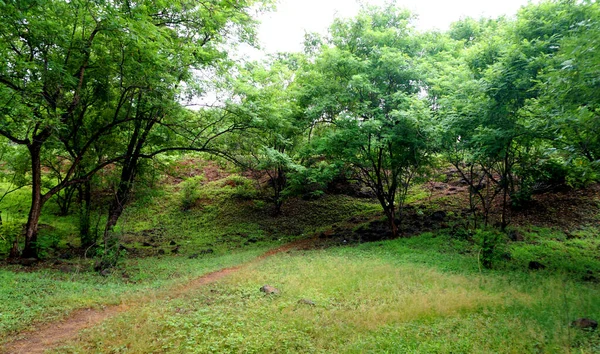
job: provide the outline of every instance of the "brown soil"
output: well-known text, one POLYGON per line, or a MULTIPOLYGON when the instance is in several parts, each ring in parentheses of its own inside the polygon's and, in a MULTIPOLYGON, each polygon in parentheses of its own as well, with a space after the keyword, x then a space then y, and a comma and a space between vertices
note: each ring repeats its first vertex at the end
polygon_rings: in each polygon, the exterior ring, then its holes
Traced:
POLYGON ((178 162, 168 170, 163 171, 167 176, 164 182, 168 184, 178 184, 187 178, 198 176, 203 176, 203 183, 206 183, 222 179, 231 175, 216 163, 212 161, 196 158, 188 158, 178 162))
MULTIPOLYGON (((83 309, 75 311, 67 318, 59 322, 44 324, 33 330, 18 334, 14 341, 6 343, 0 350, 3 353, 17 354, 26 353, 30 354, 43 353, 47 350, 57 347, 67 341, 75 338, 80 331, 94 326, 120 313, 132 310, 148 301, 137 301, 130 304, 125 303, 113 306, 109 306, 99 309, 83 309)), ((292 242, 275 249, 271 250, 249 262, 235 267, 227 268, 207 274, 172 290, 166 294, 170 297, 177 297, 203 286, 217 281, 252 264, 279 253, 288 252, 294 249, 305 249, 311 247, 313 239, 292 242)))

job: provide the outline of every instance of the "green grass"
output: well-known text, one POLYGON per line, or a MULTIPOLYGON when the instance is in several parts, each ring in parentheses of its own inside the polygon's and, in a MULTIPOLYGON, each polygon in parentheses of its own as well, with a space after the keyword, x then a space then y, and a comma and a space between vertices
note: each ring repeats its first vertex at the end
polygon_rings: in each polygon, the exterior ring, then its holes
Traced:
POLYGON ((218 252, 225 252, 246 246, 250 243, 264 245, 291 240, 305 235, 314 233, 335 224, 359 215, 372 215, 381 209, 375 201, 356 199, 341 195, 326 196, 317 200, 309 201, 298 199, 290 199, 284 204, 282 215, 272 216, 272 205, 262 200, 253 189, 252 181, 235 175, 226 178, 201 185, 199 179, 195 178, 174 186, 166 186, 163 190, 139 199, 126 212, 121 221, 121 233, 132 242, 143 242, 149 229, 160 240, 174 240, 182 244, 182 252, 193 253, 200 249, 210 248, 218 252), (187 199, 183 202, 185 186, 188 182, 198 183, 191 202, 187 199), (194 205, 185 211, 183 205, 194 205))
POLYGON ((569 322, 579 317, 600 318, 600 296, 598 285, 574 282, 564 277, 537 273, 487 271, 479 274, 475 256, 437 250, 437 239, 427 235, 422 243, 418 238, 315 251, 304 251, 278 255, 244 269, 219 282, 193 291, 178 298, 155 302, 112 319, 98 327, 85 332, 79 339, 56 351, 60 353, 118 352, 144 353, 153 352, 179 353, 232 352, 255 353, 274 352, 339 353, 532 353, 597 352, 600 348, 600 335, 570 328, 569 322), (258 290, 265 283, 281 289, 280 296, 266 296, 258 290), (297 303, 301 299, 310 299, 316 303, 315 307, 297 303))
POLYGON ((89 271, 91 265, 81 264, 81 271, 75 266, 70 268, 71 273, 63 273, 58 269, 48 269, 30 272, 25 272, 18 266, 0 269, 0 342, 8 340, 12 333, 29 328, 33 324, 53 321, 63 318, 76 309, 118 304, 124 301, 129 301, 133 298, 168 291, 173 285, 181 284, 209 272, 245 262, 256 257, 266 250, 259 248, 217 256, 208 256, 196 259, 174 256, 127 260, 120 268, 108 276, 104 277, 89 271))
MULTIPOLYGON (((381 210, 377 202, 336 195, 310 201, 292 198, 285 203, 282 216, 272 217, 271 207, 253 187, 252 181, 235 175, 207 183, 200 177, 189 178, 182 183, 140 190, 115 229, 127 247, 153 257, 128 259, 107 278, 91 272, 93 260, 76 259, 68 262, 78 269, 75 273, 61 273, 58 266, 39 271, 11 265, 0 270, 0 342, 36 323, 60 320, 76 309, 128 302, 140 305, 83 334, 80 339, 56 351, 63 353, 114 352, 144 353, 149 352, 231 352, 462 353, 600 352, 600 335, 569 328, 569 322, 579 317, 600 318, 599 284, 589 280, 600 279, 599 227, 584 225, 571 232, 532 226, 522 227, 523 242, 500 241, 492 271, 479 268, 477 241, 465 233, 441 230, 406 239, 279 255, 255 264, 215 284, 170 296, 169 290, 209 271, 248 261, 268 248, 330 228, 334 224, 351 227, 360 226, 344 222, 358 215, 368 220, 381 210), (266 283, 280 288, 282 295, 268 298, 257 290, 266 283), (169 254, 177 242, 180 256, 156 256, 161 249, 169 254), (209 249, 215 252, 193 260, 185 256, 209 249), (532 260, 546 265, 544 270, 530 271, 528 266, 532 260), (297 302, 305 297, 316 302, 314 308, 297 302), (142 246, 149 241, 156 247, 142 246)), ((77 213, 64 217, 57 216, 53 200, 45 206, 40 237, 43 255, 57 254, 68 242, 77 245, 77 213)), ((3 236, 18 229, 25 220, 29 191, 25 189, 7 196, 0 206, 4 218, 3 236)), ((431 210, 444 209, 455 201, 445 197, 427 203, 428 191, 418 186, 412 189, 409 201, 423 203, 431 210)))

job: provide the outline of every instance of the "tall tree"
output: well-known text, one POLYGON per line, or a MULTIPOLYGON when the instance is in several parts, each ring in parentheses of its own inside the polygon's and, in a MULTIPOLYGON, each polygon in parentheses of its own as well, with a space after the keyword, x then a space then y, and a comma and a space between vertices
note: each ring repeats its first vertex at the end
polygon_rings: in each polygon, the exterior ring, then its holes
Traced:
MULTIPOLYGON (((233 2, 225 0, 202 3, 191 1, 102 1, 80 0, 31 1, 3 1, 0 5, 0 90, 1 110, 0 133, 14 143, 26 146, 31 159, 32 202, 28 219, 23 257, 36 256, 37 227, 43 205, 54 195, 69 186, 87 180, 98 170, 111 163, 123 160, 132 172, 136 167, 136 146, 148 137, 155 123, 167 116, 182 97, 181 82, 187 82, 186 89, 191 90, 197 86, 193 79, 193 69, 202 68, 223 58, 225 52, 217 44, 232 38, 252 40, 250 9, 255 0, 233 2), (42 158, 61 160, 56 171, 63 175, 58 183, 47 189, 42 188, 42 158), (126 149, 119 150, 123 135, 117 138, 118 133, 135 136, 126 149)), ((122 177, 124 184, 136 174, 127 172, 122 177)))
POLYGON ((417 170, 425 164, 427 155, 426 132, 429 108, 419 96, 422 79, 418 66, 419 45, 412 33, 410 25, 411 15, 407 12, 390 5, 384 8, 367 7, 353 20, 336 20, 330 30, 329 45, 323 46, 315 60, 313 70, 303 79, 305 95, 304 101, 306 112, 313 121, 326 123, 328 128, 320 145, 320 151, 331 158, 340 160, 358 171, 357 175, 376 195, 388 220, 392 234, 398 236, 398 221, 397 206, 401 210, 403 199, 417 170))

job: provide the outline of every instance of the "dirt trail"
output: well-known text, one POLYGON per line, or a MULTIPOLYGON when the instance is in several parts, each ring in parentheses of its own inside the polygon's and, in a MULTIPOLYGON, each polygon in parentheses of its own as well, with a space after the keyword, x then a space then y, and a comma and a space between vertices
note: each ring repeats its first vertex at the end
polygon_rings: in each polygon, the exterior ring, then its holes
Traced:
MULTIPOLYGON (((85 309, 77 310, 67 318, 59 322, 49 323, 44 324, 33 330, 16 335, 19 339, 5 344, 1 351, 2 353, 19 354, 25 353, 30 354, 43 353, 47 350, 57 347, 67 341, 75 338, 80 331, 94 326, 118 314, 144 305, 144 302, 137 302, 133 304, 124 304, 106 307, 102 309, 85 309)), ((299 240, 269 251, 253 260, 238 266, 222 269, 205 275, 195 279, 190 282, 169 291, 168 296, 176 297, 205 285, 215 282, 224 277, 252 264, 274 255, 294 249, 310 247, 311 240, 299 240)))

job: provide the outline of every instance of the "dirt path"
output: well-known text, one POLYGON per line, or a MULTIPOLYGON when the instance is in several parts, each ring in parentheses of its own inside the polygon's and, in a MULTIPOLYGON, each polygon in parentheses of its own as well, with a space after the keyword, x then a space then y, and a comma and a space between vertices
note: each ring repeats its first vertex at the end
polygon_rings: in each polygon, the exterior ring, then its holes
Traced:
MULTIPOLYGON (((2 349, 2 353, 18 354, 25 353, 30 354, 43 353, 47 350, 57 347, 67 341, 75 338, 80 331, 94 326, 118 314, 143 305, 144 302, 133 304, 124 304, 106 307, 102 309, 84 309, 78 310, 62 321, 40 325, 37 329, 19 334, 17 340, 5 344, 2 349)), ((312 240, 299 240, 269 251, 253 260, 241 265, 209 273, 179 287, 174 288, 167 294, 173 298, 203 286, 217 281, 243 268, 276 254, 300 248, 308 248, 312 240)))

